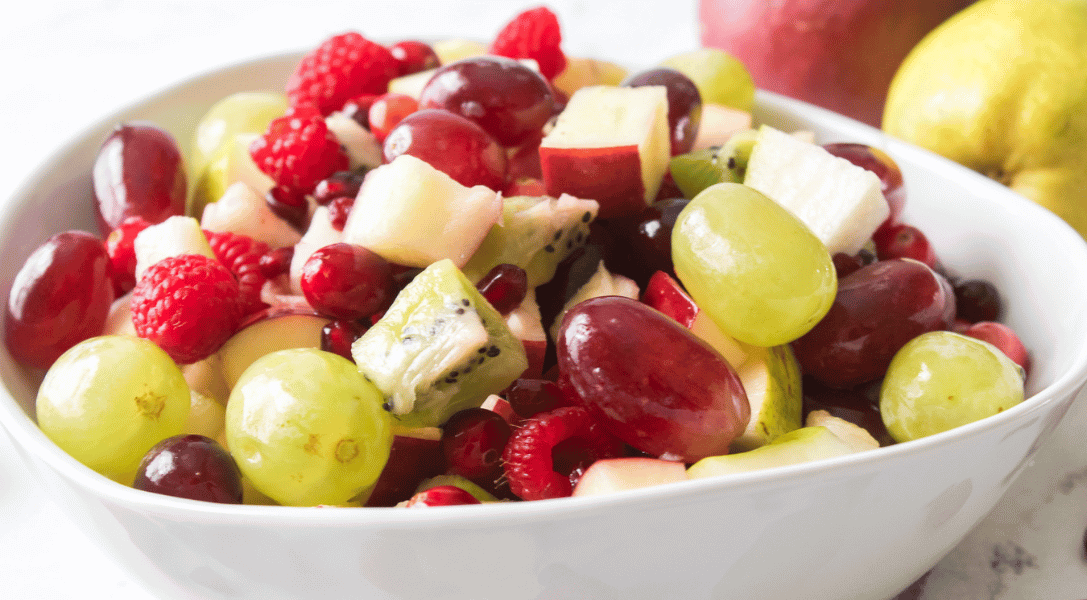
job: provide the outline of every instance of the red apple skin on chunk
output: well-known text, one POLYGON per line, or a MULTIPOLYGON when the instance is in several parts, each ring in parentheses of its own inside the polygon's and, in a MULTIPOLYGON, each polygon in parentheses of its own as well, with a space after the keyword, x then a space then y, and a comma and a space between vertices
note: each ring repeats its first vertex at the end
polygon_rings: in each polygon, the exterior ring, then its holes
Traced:
POLYGON ((557 342, 557 361, 565 382, 581 402, 598 416, 608 432, 651 456, 691 463, 705 457, 727 454, 731 440, 743 432, 750 417, 750 406, 742 384, 735 371, 716 350, 671 318, 636 300, 615 296, 603 296, 586 301, 572 308, 563 319, 557 342))
POLYGON ((439 439, 396 434, 393 438, 389 459, 373 488, 364 506, 373 507, 391 507, 411 497, 421 482, 442 473, 445 467, 439 439))
POLYGON ((640 159, 637 146, 574 148, 557 148, 543 147, 539 149, 542 173, 548 195, 557 197, 564 193, 580 198, 595 199, 600 203, 600 218, 606 218, 637 213, 646 206, 645 189, 642 183, 640 159))

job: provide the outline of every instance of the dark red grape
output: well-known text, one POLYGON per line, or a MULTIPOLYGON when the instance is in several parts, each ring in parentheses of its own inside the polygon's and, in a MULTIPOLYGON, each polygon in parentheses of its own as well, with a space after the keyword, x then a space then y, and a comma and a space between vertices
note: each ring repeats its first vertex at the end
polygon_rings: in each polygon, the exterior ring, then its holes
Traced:
POLYGON ((998 321, 1002 312, 1002 301, 998 289, 988 281, 974 279, 957 282, 953 285, 956 300, 957 314, 958 318, 971 323, 983 321, 998 321))
POLYGON ((892 259, 871 264, 839 280, 836 298, 828 312, 814 328, 792 344, 803 372, 832 387, 848 388, 882 377, 892 357, 906 342, 925 332, 950 329, 954 325, 955 299, 949 281, 927 266, 912 260, 892 259))
POLYGON ((501 470, 500 458, 511 434, 510 426, 500 414, 483 408, 469 408, 457 412, 444 424, 441 445, 449 472, 458 474, 471 480, 482 482, 493 481, 501 470))
POLYGON ((64 352, 79 342, 101 334, 114 296, 113 284, 110 273, 110 259, 102 241, 87 232, 71 231, 54 235, 31 253, 14 279, 6 311, 5 343, 14 358, 23 365, 46 369, 64 352))
POLYGON ((557 356, 560 372, 579 397, 598 417, 607 431, 628 444, 651 455, 692 462, 705 457, 727 453, 731 440, 743 431, 750 417, 750 407, 741 382, 727 362, 705 342, 670 318, 638 301, 618 296, 604 296, 583 302, 572 308, 563 319, 557 342, 557 356))
POLYGON ((497 56, 481 56, 463 59, 440 67, 423 89, 419 98, 419 107, 444 109, 461 115, 477 123, 503 146, 512 147, 519 146, 538 133, 553 115, 554 99, 550 85, 539 73, 515 60, 497 56))
POLYGON ((171 216, 184 214, 187 193, 185 169, 181 153, 172 135, 155 125, 137 122, 120 124, 104 142, 94 164, 92 174, 98 221, 102 234, 106 235, 121 224, 126 217, 138 215, 154 225, 171 216))
POLYGON ((314 309, 339 319, 363 319, 386 307, 392 298, 393 281, 392 268, 382 257, 364 247, 346 243, 335 243, 321 248, 312 254, 303 266, 300 283, 304 296, 314 309))
POLYGON ((137 472, 133 486, 137 489, 172 496, 210 502, 240 504, 243 500, 243 491, 240 471, 233 457, 215 441, 202 435, 186 434, 165 439, 154 446, 143 458, 137 472))
POLYGON ((515 309, 523 302, 528 290, 527 274, 523 269, 515 265, 502 263, 496 266, 477 282, 476 287, 488 302, 502 315, 506 315, 515 309))
POLYGON ((702 99, 697 87, 691 79, 679 71, 668 67, 658 67, 632 75, 621 84, 626 87, 665 86, 668 104, 668 121, 671 138, 671 152, 673 156, 686 153, 692 149, 698 132, 702 110, 702 99))
POLYGON ((475 123, 461 116, 445 110, 430 109, 417 111, 403 119, 386 137, 383 148, 385 162, 390 162, 402 154, 409 154, 426 162, 466 186, 483 185, 499 191, 505 187, 507 160, 506 153, 496 140, 475 123))
POLYGON ((673 198, 655 202, 633 216, 594 221, 592 225, 593 237, 602 241, 605 251, 605 262, 611 272, 627 276, 644 288, 651 276, 657 271, 663 271, 674 276, 674 269, 671 253, 671 233, 678 215, 690 201, 682 198, 673 198))

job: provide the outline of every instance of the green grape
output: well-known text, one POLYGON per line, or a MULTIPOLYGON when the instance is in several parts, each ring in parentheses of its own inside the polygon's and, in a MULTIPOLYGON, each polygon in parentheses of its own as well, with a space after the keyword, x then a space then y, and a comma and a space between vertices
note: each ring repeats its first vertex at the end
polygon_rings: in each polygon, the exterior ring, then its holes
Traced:
POLYGON ((393 437, 391 417, 383 408, 384 397, 378 389, 361 375, 353 363, 338 355, 310 348, 277 351, 261 357, 244 372, 231 393, 226 412, 226 436, 229 448, 244 474, 259 491, 281 504, 294 506, 343 505, 367 493, 377 479, 388 459, 393 437))
POLYGON ((978 339, 947 331, 936 331, 923 334, 910 341, 896 353, 889 366, 880 390, 880 411, 885 425, 892 438, 899 442, 922 438, 982 419, 1013 407, 1024 399, 1024 381, 1022 369, 994 346, 978 339))
POLYGON ((720 49, 703 48, 676 55, 662 62, 662 66, 671 67, 687 75, 696 85, 704 103, 711 103, 723 105, 750 112, 754 104, 755 86, 753 79, 746 67, 739 59, 720 49))
POLYGON ((672 235, 672 252, 676 274, 700 308, 726 333, 746 343, 767 347, 791 342, 811 329, 828 311, 835 297, 837 281, 831 257, 823 243, 794 215, 763 194, 742 184, 720 183, 708 188, 694 198, 678 216, 672 235))
POLYGON ((239 134, 263 133, 272 120, 284 114, 287 107, 286 97, 282 93, 266 92, 239 92, 226 97, 215 104, 198 122, 192 141, 189 180, 193 182, 192 196, 188 213, 199 218, 205 205, 218 199, 230 182, 222 180, 227 170, 223 163, 229 160, 230 147, 239 134))
POLYGON ((149 449, 163 439, 182 433, 190 411, 190 392, 180 369, 168 355, 152 342, 131 336, 102 336, 83 341, 65 352, 50 368, 39 389, 36 402, 37 421, 44 433, 60 447, 89 468, 126 485, 131 485, 139 463, 149 449))

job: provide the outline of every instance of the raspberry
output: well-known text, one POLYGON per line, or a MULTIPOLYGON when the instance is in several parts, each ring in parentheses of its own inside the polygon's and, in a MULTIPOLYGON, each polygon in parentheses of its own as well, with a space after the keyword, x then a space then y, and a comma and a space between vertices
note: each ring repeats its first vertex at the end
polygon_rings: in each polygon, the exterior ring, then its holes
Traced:
POLYGON ((124 219, 120 225, 109 234, 105 242, 105 248, 110 260, 110 273, 114 287, 115 297, 119 298, 132 290, 135 285, 135 279, 136 257, 133 245, 135 239, 140 232, 151 224, 140 216, 131 216, 124 219))
POLYGON ((348 158, 336 138, 328 129, 323 118, 310 107, 300 107, 292 115, 284 116, 273 120, 264 134, 253 141, 249 148, 250 154, 260 170, 269 176, 280 186, 303 193, 312 190, 316 184, 333 173, 348 168, 348 158))
POLYGON ((490 53, 515 59, 528 58, 537 61, 541 75, 551 80, 566 68, 566 58, 560 47, 561 41, 561 31, 556 15, 544 6, 521 12, 499 32, 491 46, 490 53))
POLYGON ((625 449, 623 443, 604 431, 602 427, 583 406, 559 408, 528 419, 512 435, 503 452, 504 469, 511 491, 524 500, 535 500, 570 496, 575 482, 588 466, 597 460, 618 457, 625 449))
POLYGON ((324 116, 341 108, 347 100, 362 94, 381 94, 386 92, 390 80, 398 75, 400 64, 384 46, 368 40, 356 32, 348 32, 330 38, 304 57, 288 81, 286 88, 286 93, 291 104, 313 103, 324 116))
POLYGON ((269 306, 261 300, 261 290, 267 278, 260 266, 261 257, 271 250, 266 243, 255 240, 247 236, 230 232, 214 232, 203 230, 218 260, 230 270, 238 280, 243 315, 247 315, 269 306))
POLYGON ((166 258, 154 264, 145 271, 133 290, 131 304, 133 323, 138 336, 154 342, 180 364, 189 364, 210 356, 233 334, 241 319, 238 282, 228 269, 217 261, 202 255, 189 254, 166 258))

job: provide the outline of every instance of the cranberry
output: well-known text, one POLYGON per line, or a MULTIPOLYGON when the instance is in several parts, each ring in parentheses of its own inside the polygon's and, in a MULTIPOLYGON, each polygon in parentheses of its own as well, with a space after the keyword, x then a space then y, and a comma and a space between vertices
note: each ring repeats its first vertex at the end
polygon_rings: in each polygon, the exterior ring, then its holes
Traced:
POLYGON ((361 246, 345 243, 336 243, 319 249, 313 253, 303 266, 301 277, 301 288, 307 300, 316 310, 339 319, 363 319, 386 307, 392 296, 393 281, 392 270, 388 262, 375 253, 361 246))
POLYGON ((423 42, 415 40, 403 40, 389 47, 390 52, 399 65, 399 75, 403 76, 437 68, 440 64, 440 59, 431 46, 423 42))

